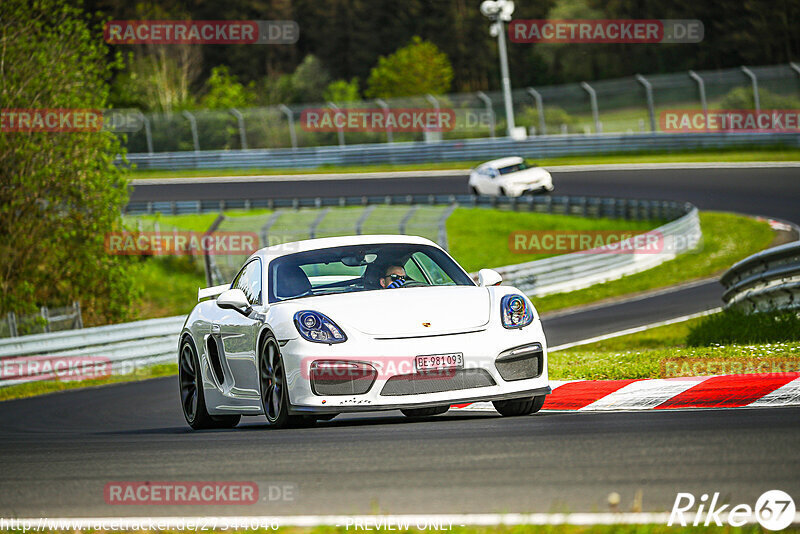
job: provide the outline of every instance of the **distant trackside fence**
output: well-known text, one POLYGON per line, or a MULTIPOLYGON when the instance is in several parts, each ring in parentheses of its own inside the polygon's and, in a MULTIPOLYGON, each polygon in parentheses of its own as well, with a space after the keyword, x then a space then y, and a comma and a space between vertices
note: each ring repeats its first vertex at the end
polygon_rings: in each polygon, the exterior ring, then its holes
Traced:
MULTIPOLYGON (((534 296, 577 289, 642 271, 674 257, 699 241, 701 232, 697 209, 691 204, 678 202, 590 197, 540 196, 518 198, 459 195, 309 198, 149 203, 131 203, 126 214, 163 213, 196 213, 241 208, 269 208, 275 211, 265 219, 274 222, 274 213, 295 211, 305 208, 317 208, 318 214, 331 207, 361 207, 350 220, 364 224, 363 212, 378 205, 402 207, 406 215, 411 208, 436 207, 437 234, 443 228, 448 216, 455 207, 477 207, 602 218, 668 221, 652 231, 686 244, 664 253, 585 254, 576 252, 521 264, 497 268, 503 276, 505 284, 514 285, 529 295, 534 296)), ((148 365, 177 361, 178 334, 186 317, 179 316, 70 331, 0 339, 0 363, 5 367, 8 362, 35 360, 37 365, 27 366, 27 375, 0 380, 0 386, 53 378, 45 372, 58 362, 76 357, 100 359, 107 363, 112 374, 129 373, 148 365)), ((210 284, 220 284, 231 280, 221 276, 212 256, 205 256, 210 284)), ((359 233, 355 228, 339 228, 345 234, 359 233)), ((318 227, 324 221, 319 215, 312 219, 318 227)), ((409 216, 400 218, 408 223, 409 216)))

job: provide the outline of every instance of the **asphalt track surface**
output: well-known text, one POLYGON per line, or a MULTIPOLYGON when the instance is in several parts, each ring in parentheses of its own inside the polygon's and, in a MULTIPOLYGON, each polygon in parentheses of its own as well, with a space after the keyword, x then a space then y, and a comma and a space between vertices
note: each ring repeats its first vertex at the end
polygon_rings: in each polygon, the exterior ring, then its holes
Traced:
MULTIPOLYGON (((556 190, 553 194, 599 196, 642 199, 689 201, 704 210, 720 210, 775 217, 800 223, 800 167, 777 167, 773 168, 718 168, 625 170, 599 170, 576 172, 560 172, 555 168, 551 169, 556 190)), ((302 197, 354 195, 457 194, 468 194, 467 174, 455 174, 448 176, 387 178, 348 180, 280 181, 171 183, 152 185, 138 185, 132 192, 131 201, 151 201, 302 197)))
MULTIPOLYGON (((622 495, 621 509, 628 511, 637 491, 641 491, 643 511, 669 511, 678 492, 721 493, 727 502, 752 504, 764 490, 779 489, 800 497, 800 458, 795 454, 800 437, 800 408, 583 413, 545 412, 529 417, 506 418, 484 413, 446 415, 423 421, 408 421, 396 412, 343 416, 313 428, 274 431, 266 427, 262 417, 245 418, 238 429, 191 432, 183 420, 178 403, 177 379, 172 377, 0 403, 0 517, 299 514, 604 511, 611 491, 622 495), (115 506, 104 503, 103 488, 112 481, 251 481, 259 484, 263 500, 251 506, 115 506), (270 488, 288 488, 291 497, 269 500, 270 488)), ((799 221, 800 182, 797 169, 671 171, 554 174, 558 193, 688 200, 705 209, 731 210, 799 221)), ((647 297, 548 318, 544 324, 551 346, 718 306, 721 287, 713 281, 647 297)), ((269 195, 294 196, 351 194, 355 186, 361 194, 464 192, 465 177, 364 181, 340 184, 324 182, 302 185, 269 182, 249 185, 226 184, 220 189, 205 183, 196 190, 173 185, 136 188, 134 200, 158 200, 269 195)))

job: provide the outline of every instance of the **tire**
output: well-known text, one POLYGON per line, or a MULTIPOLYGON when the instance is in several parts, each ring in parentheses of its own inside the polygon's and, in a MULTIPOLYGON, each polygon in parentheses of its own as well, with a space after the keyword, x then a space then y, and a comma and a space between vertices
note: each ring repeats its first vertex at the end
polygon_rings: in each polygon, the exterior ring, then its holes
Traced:
POLYGON ((314 424, 315 420, 314 416, 297 416, 289 415, 289 405, 285 371, 279 347, 275 338, 271 334, 266 337, 261 345, 259 357, 259 383, 261 394, 262 407, 269 426, 275 428, 287 428, 301 426, 309 426, 314 424))
POLYGON ((217 428, 234 428, 240 421, 242 415, 235 415, 213 416, 208 413, 205 401, 200 374, 199 360, 193 343, 189 338, 184 338, 179 356, 179 387, 182 410, 187 423, 195 430, 217 428))
POLYGON ((400 409, 403 415, 410 418, 414 418, 429 417, 442 414, 448 411, 450 407, 448 404, 444 406, 439 406, 422 408, 406 409, 400 409))
POLYGON ((477 188, 473 186, 469 189, 471 189, 471 194, 475 196, 480 196, 480 194, 477 188))
POLYGON ((494 408, 503 416, 520 416, 527 415, 538 412, 543 406, 545 399, 545 395, 541 395, 532 398, 516 399, 501 401, 493 401, 494 408))
POLYGON ((507 196, 507 192, 506 192, 505 188, 501 187, 499 189, 499 195, 502 196, 507 196))

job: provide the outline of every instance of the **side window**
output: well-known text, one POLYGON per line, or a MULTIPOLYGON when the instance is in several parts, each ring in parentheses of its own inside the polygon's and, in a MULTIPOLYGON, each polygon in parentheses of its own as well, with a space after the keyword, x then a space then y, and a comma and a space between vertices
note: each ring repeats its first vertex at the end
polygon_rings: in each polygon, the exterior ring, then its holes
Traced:
POLYGON ((233 281, 231 287, 241 289, 244 293, 251 305, 256 305, 261 303, 261 296, 262 286, 261 282, 262 276, 261 264, 260 260, 256 259, 246 265, 233 281))
POLYGON ((413 259, 409 258, 403 267, 407 276, 415 281, 427 283, 426 277, 422 273, 413 259))
POLYGON ((421 252, 417 252, 412 255, 422 267, 433 285, 455 285, 452 279, 440 268, 438 264, 425 254, 421 252))

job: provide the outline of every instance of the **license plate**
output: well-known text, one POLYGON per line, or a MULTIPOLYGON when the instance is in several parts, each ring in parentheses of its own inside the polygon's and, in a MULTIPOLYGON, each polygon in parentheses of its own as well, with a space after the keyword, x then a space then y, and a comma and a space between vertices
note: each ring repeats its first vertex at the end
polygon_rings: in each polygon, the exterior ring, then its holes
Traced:
POLYGON ((463 368, 464 362, 463 353, 451 353, 449 354, 423 355, 415 357, 415 366, 417 371, 425 371, 447 369, 463 368))

